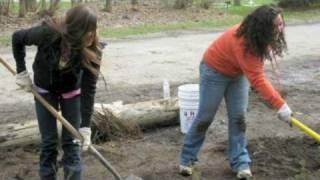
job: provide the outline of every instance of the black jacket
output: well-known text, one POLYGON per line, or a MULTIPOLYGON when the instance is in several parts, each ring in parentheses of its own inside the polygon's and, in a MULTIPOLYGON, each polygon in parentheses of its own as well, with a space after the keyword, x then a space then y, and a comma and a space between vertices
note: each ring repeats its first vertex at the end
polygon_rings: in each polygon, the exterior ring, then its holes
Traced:
POLYGON ((28 29, 23 29, 15 32, 12 37, 12 44, 13 52, 17 67, 17 73, 26 70, 25 55, 26 53, 25 46, 33 45, 37 45, 37 51, 33 65, 34 79, 35 85, 48 90, 52 93, 56 93, 58 95, 62 93, 81 88, 81 112, 82 122, 81 126, 89 127, 91 118, 93 111, 94 100, 96 89, 97 77, 87 69, 83 67, 80 62, 81 54, 79 51, 73 50, 69 57, 71 65, 70 67, 63 70, 59 70, 59 60, 61 56, 60 48, 61 42, 61 35, 47 26, 44 23, 43 25, 35 26, 28 29))

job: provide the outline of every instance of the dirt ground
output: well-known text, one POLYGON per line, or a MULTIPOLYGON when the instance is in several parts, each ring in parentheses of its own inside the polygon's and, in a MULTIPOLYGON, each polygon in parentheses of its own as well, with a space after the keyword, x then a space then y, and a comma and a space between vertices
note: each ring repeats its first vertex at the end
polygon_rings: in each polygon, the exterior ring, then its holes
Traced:
MULTIPOLYGON (((102 79, 99 81, 96 102, 108 103, 119 100, 129 103, 161 98, 162 94, 162 80, 166 79, 170 80, 172 97, 177 95, 177 86, 187 83, 198 83, 198 66, 202 53, 207 46, 221 31, 180 31, 118 40, 102 39, 108 42, 108 46, 104 49, 104 53, 102 73, 107 81, 106 87, 102 79)), ((196 177, 183 177, 178 174, 179 153, 183 137, 178 126, 164 127, 145 131, 142 137, 121 139, 96 145, 98 149, 123 176, 134 174, 141 177, 145 180, 179 180, 196 179, 200 177, 204 180, 230 180, 235 179, 235 175, 230 171, 226 154, 227 142, 227 121, 224 103, 222 104, 213 123, 208 131, 206 141, 199 155, 196 177)), ((272 179, 315 180, 320 178, 320 146, 316 141, 304 135, 301 131, 294 127, 290 127, 277 119, 276 113, 268 108, 255 93, 251 92, 247 122, 248 147, 252 160, 253 179, 262 180, 272 179)), ((289 25, 286 30, 289 49, 289 53, 280 59, 281 85, 287 101, 295 113, 295 116, 316 131, 320 133, 319 112, 320 94, 320 56, 319 52, 320 40, 318 33, 320 32, 320 23, 309 24, 289 25)), ((0 124, 11 122, 22 122, 26 120, 35 119, 32 96, 17 89, 13 76, 0 66, 0 124)), ((32 180, 37 179, 39 149, 37 145, 25 147, 18 147, 7 149, 0 149, 0 180, 32 180)), ((93 180, 113 179, 111 175, 92 155, 83 154, 83 173, 84 179, 93 180)), ((12 65, 14 62, 9 48, 0 48, 0 55, 12 65)), ((27 57, 29 71, 34 55, 35 49, 29 47, 27 57)), ((270 79, 274 79, 270 65, 266 64, 266 71, 270 79)), ((58 175, 62 175, 61 168, 58 175)))

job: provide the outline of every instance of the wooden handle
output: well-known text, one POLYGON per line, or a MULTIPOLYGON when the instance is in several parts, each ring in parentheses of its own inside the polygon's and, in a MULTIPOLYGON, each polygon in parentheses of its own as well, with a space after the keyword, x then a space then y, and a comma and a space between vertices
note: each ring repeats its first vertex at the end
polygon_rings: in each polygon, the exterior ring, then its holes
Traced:
MULTIPOLYGON (((83 138, 79 132, 60 114, 57 111, 57 110, 48 103, 34 88, 31 88, 31 92, 40 103, 59 121, 60 121, 63 126, 71 133, 74 138, 79 140, 82 142, 83 142, 83 138)), ((112 173, 117 180, 122 180, 121 176, 104 157, 95 149, 93 145, 90 145, 89 148, 90 152, 92 152, 99 161, 112 173)), ((16 73, 11 66, 7 63, 0 57, 0 62, 14 75, 16 75, 16 73)))
POLYGON ((13 75, 17 75, 16 74, 15 70, 11 68, 11 66, 0 57, 0 62, 10 71, 13 75))
POLYGON ((79 132, 65 119, 62 115, 58 113, 56 109, 51 106, 39 93, 32 88, 31 91, 31 92, 40 103, 55 117, 59 120, 62 124, 73 136, 73 137, 82 141, 83 141, 83 138, 79 132))

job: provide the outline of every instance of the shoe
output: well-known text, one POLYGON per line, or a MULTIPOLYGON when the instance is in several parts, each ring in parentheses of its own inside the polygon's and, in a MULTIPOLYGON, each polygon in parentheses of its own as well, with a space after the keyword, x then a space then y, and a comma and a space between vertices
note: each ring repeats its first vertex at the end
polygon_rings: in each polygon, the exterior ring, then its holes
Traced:
POLYGON ((252 177, 252 174, 250 168, 246 168, 246 169, 241 170, 237 172, 237 178, 240 179, 248 179, 252 177))
POLYGON ((191 166, 180 165, 179 167, 179 171, 181 175, 185 176, 189 176, 192 175, 193 171, 193 167, 191 166))

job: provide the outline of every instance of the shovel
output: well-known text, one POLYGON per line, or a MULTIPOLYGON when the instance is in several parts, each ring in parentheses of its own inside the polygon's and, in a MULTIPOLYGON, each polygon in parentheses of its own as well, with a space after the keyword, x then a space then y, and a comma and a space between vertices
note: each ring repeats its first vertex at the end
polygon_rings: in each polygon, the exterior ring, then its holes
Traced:
POLYGON ((296 127, 303 131, 303 132, 311 137, 317 141, 320 142, 320 135, 316 132, 314 131, 310 128, 297 119, 293 117, 291 117, 291 124, 296 127))
MULTIPOLYGON (((35 88, 31 88, 31 92, 40 103, 59 121, 60 121, 63 126, 69 131, 75 139, 80 140, 80 142, 83 142, 83 138, 81 134, 61 115, 57 112, 57 110, 50 105, 38 92, 33 89, 35 88)), ((88 149, 102 164, 105 167, 111 172, 116 180, 124 180, 111 164, 99 153, 93 145, 89 145, 88 149)), ((14 69, 0 57, 0 61, 13 75, 17 75, 14 69)), ((125 180, 142 180, 142 178, 132 175, 126 177, 125 180)))

